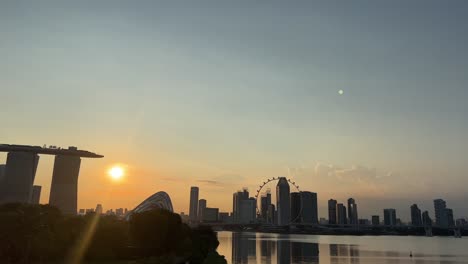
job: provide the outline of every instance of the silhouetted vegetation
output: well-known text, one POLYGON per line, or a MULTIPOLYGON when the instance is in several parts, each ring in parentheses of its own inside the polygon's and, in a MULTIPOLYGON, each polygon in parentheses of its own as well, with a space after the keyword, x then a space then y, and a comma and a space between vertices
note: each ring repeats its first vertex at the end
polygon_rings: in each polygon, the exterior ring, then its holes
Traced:
POLYGON ((187 261, 198 264, 209 263, 226 263, 224 256, 219 256, 216 250, 219 243, 216 234, 210 228, 192 229, 182 222, 179 215, 163 210, 156 210, 135 214, 127 221, 111 216, 99 216, 91 213, 85 216, 72 216, 62 215, 58 209, 44 205, 8 204, 0 206, 0 263, 23 263, 56 261, 60 263, 64 260, 114 261, 123 260, 135 260, 139 263, 183 263, 187 261))

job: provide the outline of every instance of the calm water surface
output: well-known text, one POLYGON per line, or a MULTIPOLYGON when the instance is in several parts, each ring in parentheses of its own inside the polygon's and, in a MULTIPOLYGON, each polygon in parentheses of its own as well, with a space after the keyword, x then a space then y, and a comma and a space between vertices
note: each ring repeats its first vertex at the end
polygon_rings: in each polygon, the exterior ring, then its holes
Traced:
POLYGON ((330 264, 341 263, 365 264, 376 263, 399 263, 403 264, 410 263, 420 264, 427 263, 442 263, 446 264, 461 263, 468 263, 468 238, 436 237, 365 236, 336 236, 302 235, 268 234, 244 232, 240 233, 232 232, 219 232, 218 237, 220 244, 218 248, 219 254, 224 255, 229 263, 235 264, 240 263, 269 263, 273 264, 312 263, 330 264), (413 257, 409 256, 412 251, 413 257))

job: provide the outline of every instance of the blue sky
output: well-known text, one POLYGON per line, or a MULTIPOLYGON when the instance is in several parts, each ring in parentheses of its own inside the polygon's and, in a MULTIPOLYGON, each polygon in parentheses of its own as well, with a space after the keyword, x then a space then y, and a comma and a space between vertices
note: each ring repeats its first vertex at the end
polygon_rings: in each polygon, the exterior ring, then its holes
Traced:
MULTIPOLYGON (((379 199, 386 206, 407 208, 413 201, 444 197, 454 206, 456 216, 466 216, 468 210, 464 204, 467 169, 466 165, 468 98, 468 17, 468 4, 463 1, 281 1, 264 2, 240 1, 228 3, 209 1, 164 3, 155 1, 81 1, 77 4, 58 1, 10 1, 0 3, 0 91, 2 102, 0 138, 6 143, 74 145, 104 153, 106 160, 86 162, 81 177, 82 205, 90 207, 99 202, 92 179, 110 162, 123 162, 136 169, 135 182, 151 186, 144 195, 161 188, 161 178, 180 179, 179 185, 205 180, 223 183, 227 191, 220 192, 216 187, 206 186, 208 196, 214 200, 245 185, 254 190, 256 183, 267 177, 285 175, 298 168, 297 177, 307 189, 325 189, 321 198, 356 196, 362 200, 379 199), (332 166, 340 177, 325 180, 316 169, 332 166), (343 175, 355 176, 356 171, 373 180, 343 181, 343 175), (243 184, 233 180, 233 175, 245 178, 243 184)), ((173 194, 176 208, 183 211, 188 202, 188 190, 182 194, 173 194)), ((51 162, 44 162, 37 179, 48 185, 51 162)), ((230 211, 229 196, 215 205, 230 211)))

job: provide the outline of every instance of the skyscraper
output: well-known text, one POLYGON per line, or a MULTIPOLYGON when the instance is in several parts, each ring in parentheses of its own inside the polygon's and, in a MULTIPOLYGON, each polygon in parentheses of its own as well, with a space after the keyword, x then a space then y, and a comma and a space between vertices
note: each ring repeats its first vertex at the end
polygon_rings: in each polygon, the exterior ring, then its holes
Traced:
POLYGON ((384 209, 384 224, 387 226, 392 226, 396 225, 397 221, 396 214, 396 210, 394 209, 384 209))
POLYGON ((428 211, 424 211, 422 214, 422 222, 423 226, 432 226, 433 222, 429 215, 429 212, 428 211))
POLYGON ((277 219, 276 216, 276 210, 274 205, 272 204, 271 203, 268 207, 267 216, 267 223, 270 224, 276 224, 277 219))
POLYGON ((357 204, 356 204, 354 199, 353 198, 349 198, 348 201, 348 214, 349 224, 354 225, 358 225, 358 217, 357 204))
POLYGON ((379 215, 373 215, 372 218, 372 225, 376 226, 380 225, 380 219, 379 215))
POLYGON ((445 209, 445 214, 447 218, 447 226, 450 227, 451 227, 455 226, 455 223, 453 214, 453 210, 448 208, 445 209))
POLYGON ((269 190, 266 193, 261 196, 261 206, 260 210, 261 214, 261 217, 264 222, 266 222, 267 217, 268 207, 271 203, 271 194, 269 190))
POLYGON ((198 220, 198 208, 199 192, 199 188, 197 187, 191 187, 190 194, 190 199, 189 216, 190 222, 194 223, 195 222, 198 220))
POLYGON ((346 205, 345 207, 342 203, 338 203, 336 208, 337 216, 337 224, 343 225, 347 224, 347 218, 346 209, 346 205))
POLYGON ((302 195, 302 221, 303 223, 314 224, 318 224, 318 214, 317 197, 317 193, 310 192, 306 191, 305 191, 301 193, 302 195))
POLYGON ((58 155, 55 158, 49 202, 49 204, 55 206, 65 214, 77 214, 77 203, 78 183, 78 179, 81 161, 81 157, 58 155))
POLYGON ((288 225, 290 222, 290 188, 287 179, 284 177, 279 177, 279 179, 278 183, 276 187, 277 209, 277 211, 278 225, 282 226, 283 225, 288 225))
POLYGON ((239 191, 233 194, 233 222, 236 223, 240 223, 241 219, 246 217, 242 217, 241 213, 241 209, 242 201, 248 200, 249 198, 249 193, 246 187, 241 191, 239 191))
POLYGON ((301 194, 298 192, 291 192, 290 195, 290 221, 297 223, 301 223, 301 217, 302 219, 301 210, 301 194))
POLYGON ((3 180, 0 186, 0 203, 29 203, 31 199, 34 181, 39 158, 38 154, 23 152, 9 152, 7 156, 7 161, 4 170, 3 180))
POLYGON ((202 223, 205 217, 205 210, 207 207, 207 201, 204 199, 200 199, 198 202, 198 221, 202 223))
POLYGON ((422 224, 422 220, 421 211, 418 207, 417 204, 413 204, 410 208, 411 210, 411 224, 414 226, 421 226, 422 224))
POLYGON ((103 208, 102 204, 97 204, 95 211, 96 214, 99 215, 103 214, 103 208))
POLYGON ((239 223, 254 223, 256 219, 256 202, 255 198, 252 197, 241 201, 240 206, 239 219, 239 223))
POLYGON ((41 191, 42 187, 37 185, 34 185, 33 187, 31 199, 30 203, 33 204, 39 204, 40 200, 41 191))
POLYGON ((446 202, 442 199, 436 199, 434 200, 435 218, 435 222, 436 226, 441 227, 448 227, 448 221, 446 211, 446 202))
POLYGON ((337 224, 337 208, 336 210, 337 206, 337 201, 333 199, 330 199, 328 202, 328 210, 329 218, 328 216, 329 222, 329 224, 337 224))

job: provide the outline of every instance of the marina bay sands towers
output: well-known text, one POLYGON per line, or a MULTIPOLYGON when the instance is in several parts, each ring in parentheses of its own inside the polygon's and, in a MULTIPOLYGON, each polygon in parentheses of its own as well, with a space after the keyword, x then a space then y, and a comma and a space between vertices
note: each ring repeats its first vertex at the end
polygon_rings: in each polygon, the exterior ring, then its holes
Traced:
POLYGON ((37 203, 38 199, 38 187, 33 190, 33 186, 39 159, 39 154, 55 155, 55 161, 53 171, 51 188, 49 200, 49 204, 57 207, 65 214, 76 214, 77 210, 78 179, 82 157, 89 158, 101 158, 104 156, 72 147, 65 149, 54 147, 25 146, 23 145, 4 145, 0 144, 0 152, 8 152, 6 165, 0 165, 0 204, 9 203, 37 203))

